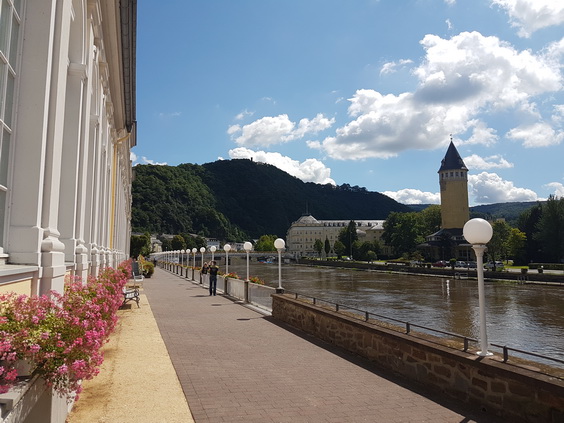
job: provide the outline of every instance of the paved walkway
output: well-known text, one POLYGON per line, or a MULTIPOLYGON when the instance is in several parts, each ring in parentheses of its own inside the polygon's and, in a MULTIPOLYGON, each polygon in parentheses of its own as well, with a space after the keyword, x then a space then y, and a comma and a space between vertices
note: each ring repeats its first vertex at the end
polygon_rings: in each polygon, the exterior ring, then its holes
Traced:
MULTIPOLYGON (((364 361, 308 336, 278 324, 270 318, 221 296, 209 296, 207 290, 189 281, 157 268, 153 277, 145 280, 144 289, 195 422, 385 422, 493 422, 478 410, 470 411, 453 402, 426 395, 423 391, 411 388, 401 380, 382 373, 364 361)), ((148 389, 157 389, 149 380, 148 389)))

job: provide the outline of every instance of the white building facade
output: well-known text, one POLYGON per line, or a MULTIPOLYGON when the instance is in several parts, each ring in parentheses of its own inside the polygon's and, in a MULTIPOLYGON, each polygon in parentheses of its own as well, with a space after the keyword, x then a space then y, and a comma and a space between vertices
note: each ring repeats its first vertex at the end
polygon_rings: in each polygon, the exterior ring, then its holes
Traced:
MULTIPOLYGON (((315 241, 319 239, 324 243, 327 238, 333 252, 334 243, 338 240, 339 233, 349 225, 350 220, 318 220, 310 215, 303 215, 297 221, 293 222, 286 235, 287 251, 297 257, 317 257, 318 253, 314 247, 315 241)), ((357 220, 352 219, 356 223, 358 239, 362 242, 367 241, 371 242, 378 241, 383 249, 382 253, 386 253, 387 247, 380 241, 383 231, 384 220, 357 220)))
MULTIPOLYGON (((131 172, 130 149, 136 144, 135 125, 135 76, 136 0, 1 0, 0 5, 0 292, 16 292, 29 295, 45 294, 52 290, 63 292, 65 276, 69 274, 80 276, 97 275, 101 268, 116 265, 129 256, 131 204, 131 172)), ((27 407, 28 415, 8 416, 5 421, 63 422, 66 411, 51 402, 39 420, 32 420, 36 412, 27 407)))

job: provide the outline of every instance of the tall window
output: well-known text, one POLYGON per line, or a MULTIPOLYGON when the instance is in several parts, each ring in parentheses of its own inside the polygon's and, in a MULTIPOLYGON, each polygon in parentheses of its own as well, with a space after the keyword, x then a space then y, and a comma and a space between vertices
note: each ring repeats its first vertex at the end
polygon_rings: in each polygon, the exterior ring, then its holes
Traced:
POLYGON ((17 74, 16 64, 18 52, 18 41, 22 19, 22 0, 0 0, 0 252, 3 252, 4 232, 6 205, 6 199, 8 191, 9 150, 12 137, 13 121, 13 106, 15 81, 17 74))

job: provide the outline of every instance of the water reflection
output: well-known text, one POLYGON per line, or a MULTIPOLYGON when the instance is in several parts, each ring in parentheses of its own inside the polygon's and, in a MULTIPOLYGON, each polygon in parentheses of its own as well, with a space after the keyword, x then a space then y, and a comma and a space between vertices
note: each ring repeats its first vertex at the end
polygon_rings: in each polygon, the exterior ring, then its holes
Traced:
MULTIPOLYGON (((375 272, 290 265, 282 265, 282 285, 287 291, 296 292, 393 318, 478 339, 479 335, 479 314, 477 281, 458 280, 441 277, 423 277, 375 272)), ((485 283, 488 338, 491 343, 508 346, 554 357, 564 360, 564 290, 558 287, 522 285, 507 283, 485 283)), ((278 286, 278 265, 252 262, 250 273, 263 279, 272 287, 278 286)), ((233 260, 229 270, 245 274, 245 260, 233 260)))

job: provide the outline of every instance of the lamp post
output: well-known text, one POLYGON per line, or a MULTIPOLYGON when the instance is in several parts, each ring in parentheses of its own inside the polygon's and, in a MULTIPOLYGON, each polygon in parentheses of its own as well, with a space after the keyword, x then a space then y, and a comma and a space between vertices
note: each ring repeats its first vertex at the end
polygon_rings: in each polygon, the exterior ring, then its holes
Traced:
MULTIPOLYGON (((202 255, 201 260, 201 268, 203 271, 204 261, 204 254, 206 250, 206 248, 201 246, 200 251, 202 255)), ((203 282, 203 276, 201 272, 200 273, 200 284, 204 283, 203 282)))
POLYGON ((279 282, 277 290, 276 288, 276 293, 280 294, 284 293, 284 291, 281 284, 281 254, 285 247, 285 242, 282 238, 278 238, 274 241, 274 245, 278 252, 278 282, 279 282))
POLYGON ((248 241, 244 243, 243 247, 246 252, 246 260, 247 258, 246 267, 246 280, 249 281, 249 252, 251 251, 252 247, 252 246, 251 242, 248 242, 248 241))
POLYGON ((201 256, 202 254, 201 261, 201 266, 203 269, 204 259, 204 254, 206 250, 206 248, 205 247, 201 247, 200 250, 201 256))
POLYGON ((493 355, 488 349, 486 322, 485 301, 484 285, 483 262, 483 255, 487 248, 486 245, 492 237, 493 233, 493 228, 486 220, 479 218, 475 218, 467 221, 463 228, 463 233, 464 237, 471 245, 476 255, 477 263, 478 288, 479 294, 480 337, 480 342, 481 350, 477 354, 481 356, 488 356, 493 355))
POLYGON ((216 247, 215 246, 211 246, 210 248, 211 254, 211 260, 213 263, 214 259, 214 254, 216 250, 216 247))
POLYGON ((186 272, 184 266, 184 256, 186 251, 183 248, 181 251, 181 276, 186 276, 186 272))
POLYGON ((194 272, 196 259, 195 258, 197 251, 197 249, 196 248, 192 248, 193 259, 192 274, 192 280, 194 280, 194 272))
POLYGON ((229 272, 228 271, 228 267, 229 263, 228 254, 231 249, 231 248, 230 244, 225 244, 223 248, 226 254, 226 270, 225 272, 226 276, 229 272))

